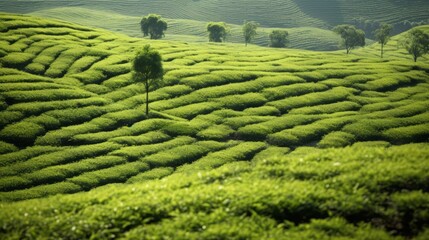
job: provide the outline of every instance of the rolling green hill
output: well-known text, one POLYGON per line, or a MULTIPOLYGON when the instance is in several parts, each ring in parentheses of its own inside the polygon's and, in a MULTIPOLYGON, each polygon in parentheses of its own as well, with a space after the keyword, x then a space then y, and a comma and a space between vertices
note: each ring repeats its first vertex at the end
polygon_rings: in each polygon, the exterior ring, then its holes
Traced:
POLYGON ((428 232, 429 128, 429 60, 427 55, 415 63, 396 43, 402 36, 395 36, 387 47, 384 60, 379 58, 377 45, 356 50, 347 56, 344 51, 322 52, 287 49, 274 49, 233 44, 188 43, 164 40, 151 41, 69 23, 27 16, 0 14, 0 233, 1 239, 44 238, 84 239, 89 238, 150 238, 281 239, 387 239, 417 237, 424 239, 428 232), (131 80, 130 62, 137 50, 149 43, 162 54, 165 68, 164 86, 150 93, 152 114, 148 118, 144 113, 144 88, 131 80))
POLYGON ((168 1, 164 0, 150 1, 146 0, 142 1, 131 0, 123 1, 83 1, 79 0, 67 1, 63 0, 55 1, 27 1, 5 0, 0 2, 1 11, 32 14, 38 16, 55 18, 89 26, 98 27, 127 34, 134 37, 141 36, 138 23, 142 16, 151 13, 157 13, 166 18, 170 27, 167 33, 167 40, 180 40, 190 42, 207 42, 206 24, 210 21, 225 21, 232 27, 232 34, 228 40, 237 43, 242 41, 240 25, 246 20, 253 20, 261 23, 260 33, 255 43, 262 46, 267 46, 269 41, 268 34, 273 28, 286 28, 290 32, 291 40, 290 47, 313 50, 336 50, 339 38, 329 31, 335 25, 346 23, 354 23, 357 18, 361 27, 368 27, 366 35, 370 36, 373 28, 369 27, 373 22, 377 23, 384 22, 395 24, 395 34, 410 27, 409 23, 418 23, 424 21, 429 21, 429 2, 423 0, 403 1, 392 1, 388 0, 368 1, 326 0, 315 1, 303 0, 249 0, 232 1, 222 0, 184 0, 168 1))

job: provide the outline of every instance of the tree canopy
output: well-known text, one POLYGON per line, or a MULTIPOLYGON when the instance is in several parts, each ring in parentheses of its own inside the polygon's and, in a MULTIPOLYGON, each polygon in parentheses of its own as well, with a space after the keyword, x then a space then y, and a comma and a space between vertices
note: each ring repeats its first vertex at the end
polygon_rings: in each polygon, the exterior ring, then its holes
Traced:
POLYGON ((151 39, 160 39, 165 36, 164 35, 164 31, 168 30, 167 29, 167 24, 161 17, 161 16, 154 14, 150 14, 142 18, 141 23, 140 21, 141 30, 144 36, 148 36, 149 35, 151 39))
POLYGON ((346 53, 349 54, 351 50, 357 47, 361 46, 365 46, 365 35, 364 31, 355 28, 354 26, 350 25, 337 25, 333 30, 333 31, 341 36, 342 40, 342 41, 341 45, 346 48, 346 53))
POLYGON ((408 52, 409 53, 413 56, 414 61, 416 62, 418 58, 425 54, 429 52, 429 35, 419 29, 412 29, 406 36, 402 43, 402 44, 408 52))
POLYGON ((209 22, 207 26, 207 30, 209 33, 209 41, 212 42, 220 42, 225 41, 226 37, 228 33, 227 29, 227 25, 223 22, 209 22))
POLYGON ((286 47, 286 46, 288 42, 287 36, 288 38, 288 32, 284 30, 273 30, 270 34, 269 36, 270 40, 270 47, 281 48, 286 47))
POLYGON ((383 58, 384 45, 386 45, 390 38, 390 34, 393 27, 391 26, 393 25, 382 23, 379 28, 374 31, 374 35, 376 40, 381 44, 381 58, 383 58))
POLYGON ((154 50, 150 45, 145 45, 143 49, 137 53, 132 64, 133 73, 133 77, 136 82, 143 83, 145 88, 146 94, 146 116, 149 112, 149 89, 154 87, 159 86, 160 80, 162 80, 164 73, 162 63, 162 58, 158 51, 154 50))
POLYGON ((247 44, 251 42, 257 34, 257 32, 256 31, 259 25, 259 24, 253 21, 245 21, 242 28, 243 32, 244 40, 245 40, 245 44, 247 47, 247 44))

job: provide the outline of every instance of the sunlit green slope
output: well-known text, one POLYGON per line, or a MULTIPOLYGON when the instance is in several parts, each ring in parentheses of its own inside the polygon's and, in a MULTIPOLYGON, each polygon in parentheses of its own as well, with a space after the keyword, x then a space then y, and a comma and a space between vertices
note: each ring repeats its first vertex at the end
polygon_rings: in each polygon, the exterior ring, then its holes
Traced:
POLYGON ((36 1, 28 0, 4 0, 0 2, 0 7, 3 11, 27 13, 51 8, 64 7, 76 7, 76 6, 98 10, 108 10, 127 15, 140 16, 155 12, 172 19, 188 19, 202 21, 223 21, 235 24, 241 24, 244 19, 259 21, 263 26, 270 27, 302 27, 302 26, 323 28, 341 23, 348 22, 355 18, 362 18, 380 22, 397 23, 405 20, 412 21, 428 20, 429 4, 426 0, 395 0, 379 0, 375 1, 365 0, 360 1, 340 0, 320 0, 316 1, 308 0, 239 0, 235 1, 223 0, 155 0, 92 1, 76 0, 62 0, 52 1, 40 0, 36 1))
MULTIPOLYGON (((225 21, 232 27, 232 34, 227 41, 238 43, 242 41, 240 25, 246 20, 252 20, 260 23, 261 27, 255 43, 262 46, 267 46, 269 42, 268 35, 272 28, 286 28, 290 32, 291 40, 290 47, 314 50, 336 50, 338 45, 338 38, 330 30, 333 26, 346 23, 350 24, 359 19, 361 27, 369 26, 374 22, 379 23, 384 22, 395 24, 395 32, 399 33, 409 28, 408 23, 418 23, 424 21, 429 21, 429 2, 423 0, 401 1, 391 1, 387 0, 369 1, 323 0, 318 1, 302 0, 241 0, 237 1, 221 0, 179 0, 173 1, 161 0, 153 1, 149 0, 103 1, 62 0, 56 1, 47 1, 43 0, 35 1, 29 0, 25 1, 5 0, 0 2, 1 11, 32 14, 38 16, 49 17, 69 21, 88 26, 99 27, 128 34, 132 36, 141 36, 139 29, 139 21, 143 15, 151 13, 161 14, 167 21, 170 27, 166 35, 168 40, 181 40, 191 42, 207 41, 206 24, 210 21, 225 21)), ((366 36, 372 36, 373 28, 368 27, 366 36)))
MULTIPOLYGON (((120 32, 135 37, 142 37, 139 23, 142 17, 123 15, 109 11, 94 10, 77 7, 66 7, 64 8, 55 8, 31 12, 31 14, 37 16, 54 18, 77 23, 88 26, 103 28, 113 31, 120 32)), ((331 50, 337 50, 340 41, 340 37, 331 31, 319 28, 311 27, 300 27, 296 28, 290 28, 286 29, 290 34, 288 47, 302 49, 331 50)), ((176 19, 168 18, 166 20, 169 26, 165 36, 165 40, 176 40, 190 42, 208 42, 208 33, 205 28, 208 22, 184 19, 176 19)), ((269 35, 274 28, 258 27, 258 34, 252 43, 263 46, 268 46, 270 42, 269 35)), ((243 43, 242 29, 242 25, 228 24, 230 28, 230 33, 226 42, 243 43)))
POLYGON ((428 230, 428 191, 429 83, 429 63, 426 55, 415 64, 409 55, 395 44, 401 36, 395 37, 386 48, 385 59, 380 59, 377 45, 353 51, 347 56, 344 51, 326 52, 266 48, 233 44, 188 43, 169 41, 150 41, 68 23, 25 16, 0 14, 0 35, 0 230, 4 238, 16 239, 34 236, 71 239, 152 236, 156 237, 207 238, 283 238, 301 239, 316 238, 389 239, 395 236, 424 238, 428 230), (137 50, 149 43, 163 55, 165 71, 164 86, 150 93, 152 112, 149 119, 144 115, 144 88, 131 80, 130 62, 137 50), (45 197, 60 193, 78 193, 65 196, 45 197), (13 202, 30 198, 41 198, 33 201, 13 202))

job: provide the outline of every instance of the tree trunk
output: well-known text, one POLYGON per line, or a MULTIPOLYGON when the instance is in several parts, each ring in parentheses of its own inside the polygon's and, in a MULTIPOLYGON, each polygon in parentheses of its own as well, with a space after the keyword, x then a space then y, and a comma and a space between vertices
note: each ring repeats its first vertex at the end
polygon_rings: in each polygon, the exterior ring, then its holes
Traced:
POLYGON ((148 116, 149 112, 149 83, 147 83, 145 84, 146 92, 146 116, 148 116))
POLYGON ((381 58, 383 58, 383 49, 384 45, 382 43, 381 45, 381 58))
POLYGON ((414 62, 417 62, 417 58, 418 58, 417 54, 414 54, 413 56, 414 62))

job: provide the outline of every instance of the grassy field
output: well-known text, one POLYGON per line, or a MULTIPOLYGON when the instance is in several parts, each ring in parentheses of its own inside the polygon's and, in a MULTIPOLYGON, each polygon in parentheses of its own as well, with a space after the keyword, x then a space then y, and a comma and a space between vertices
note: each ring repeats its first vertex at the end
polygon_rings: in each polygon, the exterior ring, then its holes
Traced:
MULTIPOLYGON (((123 33, 133 37, 141 37, 139 22, 142 16, 151 13, 161 14, 168 22, 169 28, 166 34, 166 40, 178 40, 188 42, 204 42, 208 40, 206 29, 207 21, 225 21, 231 28, 231 34, 226 41, 230 42, 239 43, 243 42, 241 27, 245 19, 260 22, 259 34, 253 43, 262 46, 268 46, 269 42, 268 34, 274 29, 283 28, 290 32, 290 48, 314 50, 338 50, 339 37, 330 31, 335 24, 354 23, 355 19, 360 19, 365 26, 374 22, 379 23, 384 22, 396 24, 394 31, 398 33, 406 28, 403 21, 418 23, 424 21, 429 21, 429 2, 423 0, 403 1, 391 1, 387 0, 371 1, 322 0, 318 1, 302 0, 241 0, 237 1, 215 0, 177 0, 173 2, 165 0, 151 1, 147 0, 107 1, 83 1, 79 0, 67 1, 26 1, 4 0, 0 3, 1 11, 31 14, 37 16, 55 18, 88 26, 99 27, 123 33)), ((372 36, 372 29, 368 29, 367 36, 372 36)))
MULTIPOLYGON (((379 58, 379 45, 372 45, 346 55, 345 51, 323 52, 288 49, 274 49, 233 44, 188 43, 168 40, 150 41, 64 22, 19 15, 0 14, 0 235, 2 239, 62 238, 67 239, 103 238, 194 239, 208 238, 215 239, 394 239, 408 238, 425 239, 429 231, 428 173, 429 103, 429 60, 427 55, 414 64, 411 56, 396 46, 401 36, 395 36, 385 49, 385 58, 379 58), (164 85, 150 93, 152 114, 148 118, 144 113, 144 88, 131 80, 130 62, 137 50, 149 43, 163 55, 165 72, 164 85)), ((422 26, 423 30, 429 32, 429 26, 422 26)))

